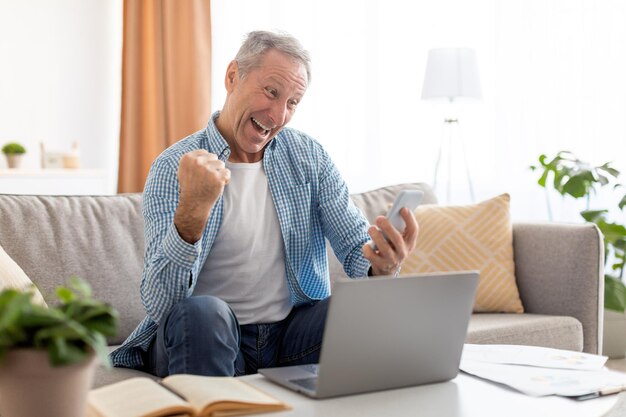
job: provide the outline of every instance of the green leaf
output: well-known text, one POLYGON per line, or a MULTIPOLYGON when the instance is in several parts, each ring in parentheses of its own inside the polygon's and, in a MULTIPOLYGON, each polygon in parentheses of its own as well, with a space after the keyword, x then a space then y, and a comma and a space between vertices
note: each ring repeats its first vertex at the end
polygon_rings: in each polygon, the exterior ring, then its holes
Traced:
POLYGON ((585 210, 580 213, 581 215, 586 221, 596 223, 597 221, 605 219, 608 212, 608 210, 585 210))
POLYGON ((565 179, 566 178, 570 176, 568 171, 564 170, 562 171, 554 171, 554 175, 553 184, 554 189, 558 191, 561 195, 564 195, 565 193, 563 186, 565 179))
POLYGON ((585 196, 588 192, 588 187, 584 176, 573 176, 564 184, 562 188, 564 193, 568 194, 575 198, 580 198, 585 196))
POLYGON ((612 223, 600 222, 598 225, 604 236, 605 240, 611 243, 620 240, 626 236, 626 227, 620 224, 612 223))
POLYGON ((64 365, 82 361, 93 352, 98 353, 104 364, 108 363, 106 337, 115 336, 118 322, 118 313, 110 306, 93 298, 90 286, 85 282, 73 278, 68 281, 68 286, 56 288, 56 294, 61 304, 46 308, 34 303, 31 290, 24 291, 8 290, 0 291, 0 361, 6 352, 15 347, 30 347, 47 349, 52 365, 64 365))
POLYGON ((73 291, 72 291, 68 288, 64 287, 60 287, 56 289, 56 293, 57 297, 61 300, 62 303, 68 303, 74 300, 76 297, 73 291))
POLYGON ((626 309, 626 286, 617 278, 613 276, 607 274, 605 277, 605 308, 616 311, 620 312, 624 312, 626 309))
POLYGON ((107 343, 105 337, 98 333, 94 333, 94 341, 91 346, 94 350, 99 358, 102 365, 106 368, 111 368, 111 362, 108 354, 108 350, 107 343))
MULTIPOLYGON (((614 242, 613 243, 614 249, 622 253, 621 254, 623 257, 626 250, 626 239, 619 239, 614 242)), ((619 257, 619 253, 615 255, 618 255, 619 257)))
POLYGON ((605 176, 601 174, 596 172, 597 176, 597 182, 602 186, 609 184, 609 179, 605 176))
POLYGON ((50 309, 43 308, 42 307, 43 311, 34 309, 27 314, 23 315, 20 320, 20 325, 26 328, 35 328, 46 327, 56 325, 64 321, 64 316, 57 311, 54 310, 46 311, 50 309))
POLYGON ((82 362, 88 356, 89 352, 83 348, 69 343, 63 337, 55 337, 48 350, 50 359, 53 366, 59 366, 82 362))
POLYGON ((83 324, 93 331, 97 332, 107 337, 112 337, 116 336, 117 332, 118 320, 116 316, 115 318, 109 317, 99 317, 99 318, 88 321, 83 324))
POLYGON ((538 181, 538 183, 540 186, 545 188, 546 184, 547 177, 550 171, 546 170, 545 169, 543 173, 541 176, 538 181))
POLYGON ((69 287, 74 290, 77 294, 81 296, 82 299, 89 299, 92 295, 92 290, 90 285, 86 282, 81 280, 76 277, 71 277, 69 281, 69 287))
POLYGON ((610 175, 615 178, 618 178, 621 172, 611 166, 609 161, 597 168, 606 172, 610 175))

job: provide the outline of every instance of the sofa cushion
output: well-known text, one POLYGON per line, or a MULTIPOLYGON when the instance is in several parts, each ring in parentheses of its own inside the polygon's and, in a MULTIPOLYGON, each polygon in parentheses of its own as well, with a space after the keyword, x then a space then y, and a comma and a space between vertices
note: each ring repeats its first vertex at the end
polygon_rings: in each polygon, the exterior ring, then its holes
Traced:
POLYGON ((33 299, 37 302, 43 305, 46 305, 43 296, 37 287, 33 285, 33 283, 16 262, 8 255, 4 249, 0 245, 0 291, 10 288, 21 290, 31 287, 33 288, 33 299))
POLYGON ((96 297, 113 305, 120 313, 120 327, 117 336, 109 341, 117 344, 125 339, 145 315, 139 296, 139 285, 142 273, 144 240, 140 193, 127 195, 90 197, 86 196, 28 196, 0 195, 0 244, 40 289, 45 294, 52 294, 56 287, 65 283, 69 277, 76 276, 90 283, 96 297))
POLYGON ((480 313, 472 315, 469 325, 466 343, 487 344, 513 344, 539 346, 578 351, 583 351, 583 331, 582 324, 577 319, 567 316, 557 316, 534 314, 503 314, 480 313))
POLYGON ((420 229, 419 236, 415 250, 409 255, 402 266, 402 274, 448 271, 477 270, 481 272, 474 307, 474 312, 497 312, 522 313, 523 309, 515 279, 515 271, 513 254, 512 229, 509 212, 509 196, 505 194, 477 204, 458 206, 420 206, 415 211, 415 216, 418 221, 420 229))

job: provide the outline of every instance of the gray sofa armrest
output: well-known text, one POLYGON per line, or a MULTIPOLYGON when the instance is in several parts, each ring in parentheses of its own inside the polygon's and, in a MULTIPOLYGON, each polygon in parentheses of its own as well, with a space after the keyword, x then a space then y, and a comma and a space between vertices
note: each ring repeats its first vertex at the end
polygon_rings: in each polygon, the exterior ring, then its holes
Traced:
POLYGON ((583 351, 590 353, 601 353, 602 341, 604 290, 603 265, 604 255, 603 238, 598 228, 592 224, 525 224, 519 223, 513 225, 513 241, 516 278, 522 301, 526 312, 574 317, 582 323, 584 340, 583 351))

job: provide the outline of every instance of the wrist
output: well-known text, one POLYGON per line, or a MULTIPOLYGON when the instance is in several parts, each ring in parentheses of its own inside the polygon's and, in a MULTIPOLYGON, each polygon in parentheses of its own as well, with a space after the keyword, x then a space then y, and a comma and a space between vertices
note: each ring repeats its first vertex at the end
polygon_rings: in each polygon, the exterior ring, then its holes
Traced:
POLYGON ((394 273, 393 272, 393 277, 396 278, 400 276, 401 268, 401 266, 398 266, 394 273))
POLYGON ((394 270, 381 270, 375 271, 371 265, 368 271, 368 276, 384 276, 399 277, 400 275, 401 269, 401 265, 400 265, 394 270))
POLYGON ((200 207, 194 208, 181 204, 177 209, 174 218, 174 224, 181 238, 187 242, 193 244, 200 239, 206 226, 210 211, 200 207))

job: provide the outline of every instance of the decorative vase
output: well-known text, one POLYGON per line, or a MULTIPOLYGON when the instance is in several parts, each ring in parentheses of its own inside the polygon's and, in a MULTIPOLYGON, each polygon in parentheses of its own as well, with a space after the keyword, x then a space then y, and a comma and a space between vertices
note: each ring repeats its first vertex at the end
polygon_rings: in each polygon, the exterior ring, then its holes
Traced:
POLYGON ((620 359, 626 357, 626 313, 622 313, 605 309, 604 314, 603 343, 602 354, 612 359, 620 359))
POLYGON ((19 167, 21 163, 22 158, 23 154, 6 154, 8 168, 14 169, 19 167))
POLYGON ((31 417, 38 416, 61 417, 84 417, 86 409, 86 400, 87 394, 92 385, 95 369, 98 362, 95 354, 90 355, 86 360, 80 363, 55 367, 50 365, 47 351, 35 349, 14 349, 8 351, 0 367, 0 415, 4 417, 31 417))

